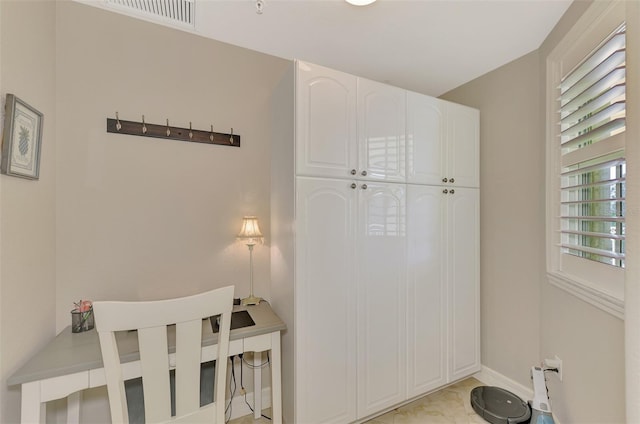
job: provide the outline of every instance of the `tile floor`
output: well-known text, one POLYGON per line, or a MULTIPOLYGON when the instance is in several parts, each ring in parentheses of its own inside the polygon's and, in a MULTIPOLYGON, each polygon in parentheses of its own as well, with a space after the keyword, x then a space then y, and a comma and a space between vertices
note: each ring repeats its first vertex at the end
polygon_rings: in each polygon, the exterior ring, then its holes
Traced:
MULTIPOLYGON (((483 424, 487 423, 473 411, 470 402, 470 392, 474 388, 483 384, 474 378, 470 378, 418 399, 408 404, 388 412, 363 424, 483 424)), ((229 424, 267 424, 271 422, 264 418, 255 421, 251 415, 231 420, 229 424)), ((270 411, 264 411, 269 416, 270 411)))

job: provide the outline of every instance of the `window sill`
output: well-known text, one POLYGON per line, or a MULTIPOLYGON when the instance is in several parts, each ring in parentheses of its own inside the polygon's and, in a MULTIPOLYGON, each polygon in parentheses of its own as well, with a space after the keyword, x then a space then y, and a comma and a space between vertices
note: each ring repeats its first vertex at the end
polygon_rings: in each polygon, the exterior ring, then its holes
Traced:
POLYGON ((606 312, 624 321, 624 300, 603 291, 597 288, 590 286, 561 274, 548 272, 547 275, 549 283, 606 312))

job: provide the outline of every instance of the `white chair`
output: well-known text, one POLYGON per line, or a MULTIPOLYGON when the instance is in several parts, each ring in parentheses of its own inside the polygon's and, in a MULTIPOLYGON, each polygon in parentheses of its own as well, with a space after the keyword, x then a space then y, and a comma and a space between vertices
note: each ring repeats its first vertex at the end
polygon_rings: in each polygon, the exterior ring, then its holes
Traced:
POLYGON ((119 331, 137 330, 143 386, 145 421, 149 423, 173 422, 188 423, 198 423, 203 422, 225 424, 225 398, 230 326, 234 287, 230 286, 182 298, 155 301, 120 302, 116 301, 97 301, 93 303, 96 330, 98 331, 106 378, 111 414, 113 423, 129 423, 123 376, 115 333, 119 331), (200 408, 200 391, 202 318, 220 315, 215 376, 214 402, 200 408), (176 324, 175 362, 168 348, 167 325, 176 324), (171 417, 170 369, 175 365, 175 393, 176 415, 171 417))

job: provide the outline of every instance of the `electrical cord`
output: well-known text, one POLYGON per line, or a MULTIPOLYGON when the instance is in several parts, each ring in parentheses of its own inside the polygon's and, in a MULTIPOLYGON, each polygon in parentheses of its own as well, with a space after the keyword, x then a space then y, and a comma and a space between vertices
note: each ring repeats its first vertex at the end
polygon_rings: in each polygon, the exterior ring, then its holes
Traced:
POLYGON ((239 354, 241 360, 247 367, 251 369, 262 368, 267 365, 270 364, 270 359, 268 351, 267 354, 267 360, 264 362, 260 364, 256 365, 251 364, 244 359, 242 354, 239 354))

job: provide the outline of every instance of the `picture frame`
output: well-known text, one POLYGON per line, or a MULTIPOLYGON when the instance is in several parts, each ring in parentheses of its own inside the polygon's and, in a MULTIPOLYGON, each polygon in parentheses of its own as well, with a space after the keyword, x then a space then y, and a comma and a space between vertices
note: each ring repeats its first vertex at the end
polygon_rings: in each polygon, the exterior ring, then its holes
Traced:
POLYGON ((43 114, 23 101, 13 94, 7 94, 5 105, 5 114, 0 167, 0 173, 28 179, 39 180, 40 156, 43 121, 43 114))

